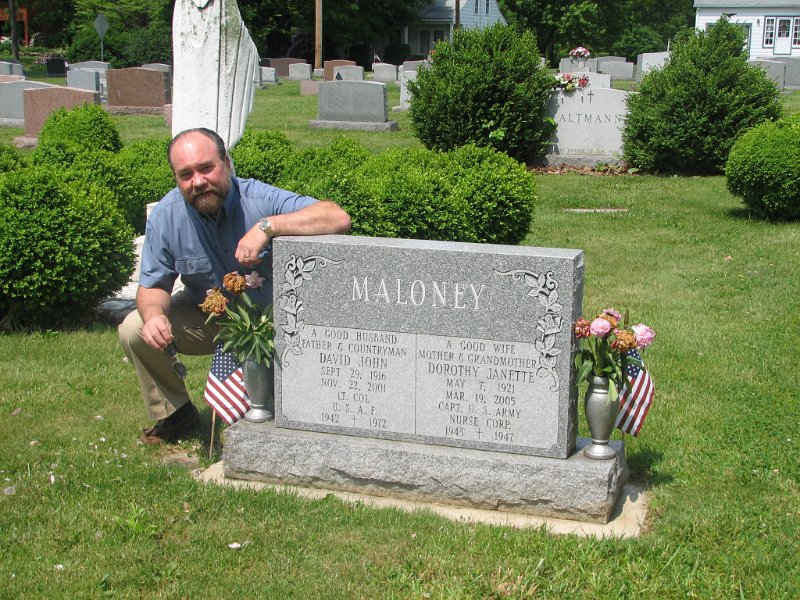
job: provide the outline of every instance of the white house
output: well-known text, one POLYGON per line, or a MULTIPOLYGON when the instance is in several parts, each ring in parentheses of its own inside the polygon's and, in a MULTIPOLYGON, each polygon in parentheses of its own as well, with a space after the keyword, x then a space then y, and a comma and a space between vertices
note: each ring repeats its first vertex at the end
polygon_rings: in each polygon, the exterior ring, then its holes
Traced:
POLYGON ((465 29, 481 29, 499 22, 506 25, 506 20, 500 11, 497 0, 433 0, 418 11, 419 21, 396 29, 385 39, 378 43, 377 48, 389 44, 405 43, 409 45, 412 56, 426 56, 433 47, 436 41, 451 39, 456 24, 455 5, 459 1, 459 16, 460 26, 465 29))
POLYGON ((704 29, 716 22, 723 15, 728 15, 732 23, 740 24, 746 30, 750 60, 773 57, 800 57, 800 0, 697 0, 693 3, 696 10, 695 28, 704 29))

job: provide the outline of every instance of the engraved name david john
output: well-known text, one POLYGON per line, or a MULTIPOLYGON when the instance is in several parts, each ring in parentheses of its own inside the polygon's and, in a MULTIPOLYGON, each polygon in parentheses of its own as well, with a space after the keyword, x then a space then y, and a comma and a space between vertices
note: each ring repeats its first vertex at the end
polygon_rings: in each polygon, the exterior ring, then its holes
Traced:
POLYGON ((413 268, 405 261, 364 264, 363 258, 325 248, 325 252, 289 255, 276 270, 283 284, 276 296, 276 345, 280 356, 276 409, 278 426, 382 438, 540 454, 562 443, 565 389, 562 379, 570 372, 562 367, 569 361, 569 320, 559 295, 559 283, 553 270, 485 268, 413 268))

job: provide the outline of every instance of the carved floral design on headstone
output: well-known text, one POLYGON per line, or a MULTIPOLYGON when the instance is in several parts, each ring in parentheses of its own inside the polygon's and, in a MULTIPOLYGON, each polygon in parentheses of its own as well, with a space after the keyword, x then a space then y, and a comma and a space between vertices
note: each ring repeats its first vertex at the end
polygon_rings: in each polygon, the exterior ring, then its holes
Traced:
POLYGON ((536 330, 540 332, 541 337, 537 337, 534 346, 540 354, 537 376, 543 378, 552 377, 553 381, 550 391, 558 391, 560 386, 558 375, 556 371, 557 357, 562 351, 556 347, 556 337, 561 332, 563 324, 562 312, 563 306, 558 300, 558 282, 554 279, 552 270, 541 274, 525 270, 514 270, 503 272, 495 270, 496 275, 511 276, 514 281, 523 281, 529 288, 527 295, 537 299, 545 311, 536 323, 536 330))
POLYGON ((311 280, 311 274, 317 266, 325 269, 329 264, 340 265, 344 260, 335 260, 321 256, 298 257, 292 254, 285 265, 283 289, 285 293, 281 295, 282 309, 286 315, 287 323, 283 326, 285 347, 281 359, 282 365, 288 365, 287 358, 290 353, 296 355, 302 354, 300 334, 305 324, 303 320, 304 304, 298 293, 300 287, 304 281, 311 280))

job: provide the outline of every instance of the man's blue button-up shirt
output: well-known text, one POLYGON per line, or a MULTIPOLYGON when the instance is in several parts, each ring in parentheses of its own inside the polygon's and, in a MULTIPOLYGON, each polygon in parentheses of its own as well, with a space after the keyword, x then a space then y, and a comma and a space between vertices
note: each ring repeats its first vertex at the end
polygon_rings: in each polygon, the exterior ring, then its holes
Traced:
POLYGON ((231 271, 246 274, 256 270, 266 280, 263 286, 248 292, 255 303, 261 305, 272 304, 272 264, 270 247, 261 252, 262 262, 254 268, 244 267, 235 259, 235 251, 240 240, 261 218, 293 212, 317 202, 314 198, 298 195, 255 180, 232 177, 230 189, 216 219, 199 212, 187 203, 177 187, 168 193, 154 208, 147 222, 141 264, 140 285, 147 288, 162 288, 170 293, 179 274, 186 290, 198 304, 202 303, 209 288, 221 287, 223 276, 231 271))

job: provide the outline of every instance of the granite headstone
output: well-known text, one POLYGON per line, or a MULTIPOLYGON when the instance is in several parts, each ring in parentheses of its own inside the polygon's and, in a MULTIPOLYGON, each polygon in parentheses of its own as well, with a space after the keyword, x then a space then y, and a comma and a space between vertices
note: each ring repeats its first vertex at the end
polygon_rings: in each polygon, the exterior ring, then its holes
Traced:
POLYGON ((67 73, 67 86, 72 88, 83 89, 99 92, 101 91, 100 82, 100 75, 98 71, 86 69, 70 69, 67 73))
POLYGON ((310 80, 312 77, 312 65, 305 63, 293 63, 288 66, 288 78, 291 80, 310 80))
POLYGON ((397 121, 388 121, 387 96, 387 87, 385 83, 370 81, 324 81, 319 85, 318 118, 308 124, 313 128, 370 130, 368 131, 391 131, 397 129, 397 121))

